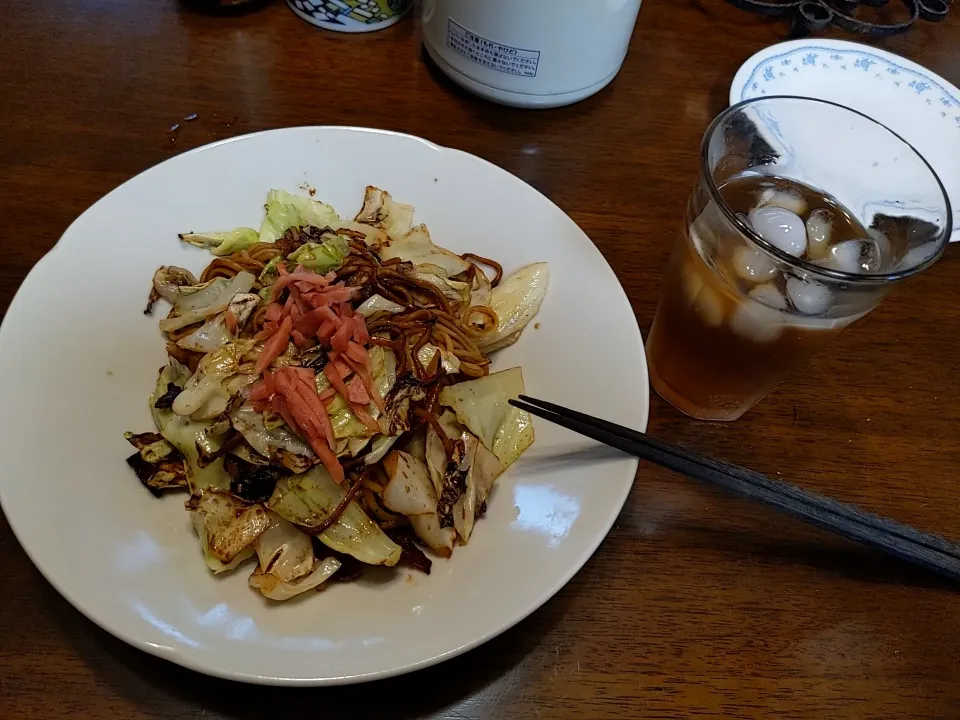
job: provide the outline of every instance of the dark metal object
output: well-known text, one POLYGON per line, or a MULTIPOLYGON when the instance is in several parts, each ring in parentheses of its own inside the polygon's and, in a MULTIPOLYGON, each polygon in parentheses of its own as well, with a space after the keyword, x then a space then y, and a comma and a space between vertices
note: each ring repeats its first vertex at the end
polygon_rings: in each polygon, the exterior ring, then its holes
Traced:
POLYGON ((800 3, 794 16, 791 36, 798 37, 826 29, 834 19, 834 12, 820 0, 806 0, 800 3))
POLYGON ((936 22, 942 21, 947 15, 949 11, 949 2, 946 0, 918 0, 919 12, 919 16, 924 19, 929 21, 936 22))
POLYGON ((950 0, 893 0, 902 4, 909 14, 907 19, 897 22, 868 22, 856 17, 858 6, 877 8, 885 7, 890 0, 788 0, 781 2, 766 0, 726 0, 733 6, 770 17, 783 18, 792 18, 791 35, 797 37, 824 30, 832 24, 850 31, 876 37, 889 36, 905 32, 920 18, 935 22, 943 20, 949 12, 950 0))

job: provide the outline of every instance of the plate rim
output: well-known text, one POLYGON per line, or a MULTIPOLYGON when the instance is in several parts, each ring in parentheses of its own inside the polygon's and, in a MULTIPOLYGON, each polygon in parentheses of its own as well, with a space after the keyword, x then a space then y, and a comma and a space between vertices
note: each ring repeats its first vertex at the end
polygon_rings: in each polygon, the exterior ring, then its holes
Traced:
MULTIPOLYGON (((508 631, 548 603, 592 558, 619 518, 636 481, 639 459, 628 458, 631 479, 625 483, 608 522, 555 584, 545 589, 533 603, 505 624, 499 625, 462 645, 419 661, 388 669, 342 676, 274 676, 232 671, 204 663, 178 647, 158 645, 128 633, 113 623, 110 617, 95 617, 96 611, 81 604, 37 560, 33 551, 24 543, 18 522, 10 513, 0 482, 0 507, 19 545, 41 575, 68 604, 96 626, 133 648, 207 676, 256 685, 313 687, 346 685, 390 678, 425 669, 466 653, 508 631)), ((19 285, 0 324, 0 353, 6 345, 9 332, 7 320, 24 303, 22 290, 47 264, 86 216, 124 187, 155 171, 161 166, 187 156, 195 156, 218 147, 237 142, 250 141, 265 135, 326 132, 341 132, 384 135, 421 144, 430 151, 457 153, 488 166, 522 183, 561 214, 579 230, 616 281, 617 298, 634 322, 630 324, 631 341, 637 343, 640 360, 634 367, 638 383, 648 389, 642 403, 640 431, 645 431, 649 425, 651 396, 645 350, 641 330, 627 292, 613 268, 587 233, 557 204, 523 179, 484 158, 460 149, 443 146, 422 137, 397 131, 349 125, 304 125, 291 127, 267 129, 230 137, 199 146, 165 159, 146 168, 120 183, 90 205, 70 223, 52 247, 33 265, 19 285)))
POLYGON ((960 89, 934 71, 910 59, 884 49, 847 40, 827 38, 802 38, 784 41, 766 47, 752 54, 741 64, 732 78, 728 96, 729 105, 733 105, 744 99, 742 95, 748 84, 749 77, 758 69, 761 59, 772 60, 800 48, 809 47, 813 49, 836 50, 851 52, 860 52, 868 56, 872 55, 905 70, 921 75, 934 82, 943 93, 950 96, 960 105, 960 89))
MULTIPOLYGON (((805 48, 829 51, 857 52, 883 61, 899 69, 923 78, 960 106, 960 88, 928 68, 910 59, 884 49, 847 40, 827 38, 798 38, 770 45, 752 54, 739 66, 732 79, 728 93, 728 102, 730 106, 746 100, 744 96, 751 80, 764 63, 783 58, 805 48)), ((944 185, 954 210, 954 225, 950 238, 950 243, 960 241, 960 180, 956 188, 949 189, 944 185)), ((791 92, 791 95, 826 100, 841 105, 845 103, 823 98, 820 94, 791 92)), ((913 142, 902 131, 893 130, 912 146, 913 142)), ((882 120, 871 118, 885 126, 882 120)), ((937 175, 943 185, 943 180, 938 171, 937 175)), ((928 163, 926 155, 921 154, 928 163)))

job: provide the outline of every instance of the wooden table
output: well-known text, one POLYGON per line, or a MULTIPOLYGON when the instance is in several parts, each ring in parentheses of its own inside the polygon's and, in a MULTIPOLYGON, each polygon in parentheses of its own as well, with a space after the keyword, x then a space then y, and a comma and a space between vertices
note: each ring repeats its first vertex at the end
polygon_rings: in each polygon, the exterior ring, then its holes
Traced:
MULTIPOLYGON (((91 624, 57 595, 35 570, 3 520, 0 530, 0 718, 19 718, 578 718, 960 718, 960 597, 955 585, 644 464, 627 506, 606 542, 574 580, 530 619, 481 648, 435 668, 372 686, 296 691, 249 687, 206 678, 132 649, 91 624)), ((368 36, 342 36, 313 29, 279 2, 243 17, 214 17, 185 10, 173 0, 47 0, 5 7, 0 35, 0 216, 3 220, 0 302, 4 311, 21 280, 76 216, 115 185, 173 155, 216 139, 267 128, 312 124, 365 125, 413 133, 490 159, 537 187, 573 217, 601 249, 627 290, 644 333, 651 323, 663 264, 697 171, 699 140, 708 121, 726 105, 728 84, 748 55, 785 37, 786 28, 714 0, 645 3, 625 68, 610 88, 577 106, 552 111, 516 111, 489 104, 458 90, 423 61, 413 20, 368 36)), ((691 421, 654 397, 652 432, 955 538, 960 537, 957 515, 960 329, 960 250, 952 248, 934 268, 910 282, 743 419, 731 425, 691 421)), ((960 9, 940 25, 920 23, 909 34, 879 42, 960 84, 960 9)))

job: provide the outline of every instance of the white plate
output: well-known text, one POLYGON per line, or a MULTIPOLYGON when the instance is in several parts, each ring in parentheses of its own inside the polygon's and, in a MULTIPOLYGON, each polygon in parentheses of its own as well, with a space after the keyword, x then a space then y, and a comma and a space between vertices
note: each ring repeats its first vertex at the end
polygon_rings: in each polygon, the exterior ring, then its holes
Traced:
POLYGON ((887 126, 914 146, 936 171, 945 187, 954 210, 952 241, 960 240, 960 146, 960 90, 928 69, 897 55, 865 45, 845 41, 821 39, 800 39, 777 44, 755 54, 743 64, 734 77, 730 90, 730 104, 765 95, 794 95, 824 99, 855 109, 887 126))
POLYGON ((466 651, 514 625, 554 595, 588 559, 611 527, 632 485, 638 462, 615 454, 570 452, 594 445, 546 422, 536 422, 537 442, 499 482, 468 547, 458 548, 450 561, 436 560, 431 576, 370 573, 364 580, 273 607, 247 585, 248 568, 220 580, 206 570, 180 494, 153 499, 123 462, 131 450, 121 433, 153 429, 146 400, 165 355, 156 320, 142 315, 152 273, 159 264, 179 264, 199 272, 211 256, 177 241, 176 232, 259 224, 266 190, 311 185, 344 216, 358 211, 365 185, 376 184, 414 207, 441 245, 502 260, 508 271, 540 259, 551 264, 551 286, 537 323, 497 359, 497 367, 523 366, 528 393, 641 429, 646 427, 649 398, 643 345, 631 307, 613 272, 587 236, 555 205, 516 177, 476 157, 408 136, 349 128, 300 128, 260 133, 204 147, 169 160, 120 186, 84 213, 24 281, 0 329, 0 374, 3 471, 0 486, 3 510, 25 550, 47 579, 78 609, 108 631, 139 648, 194 669, 227 678, 274 684, 335 684, 383 677, 423 667, 466 651))

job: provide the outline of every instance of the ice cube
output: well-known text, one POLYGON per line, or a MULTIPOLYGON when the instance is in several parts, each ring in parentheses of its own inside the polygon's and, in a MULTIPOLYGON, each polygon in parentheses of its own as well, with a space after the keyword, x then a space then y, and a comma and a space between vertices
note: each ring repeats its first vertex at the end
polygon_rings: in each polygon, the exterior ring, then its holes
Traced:
POLYGON ((753 283, 760 283, 770 280, 777 272, 776 266, 772 259, 765 253, 757 248, 746 246, 738 246, 733 253, 733 264, 735 272, 740 278, 753 283))
POLYGON ((762 194, 760 199, 759 206, 773 206, 785 209, 797 215, 803 215, 807 209, 807 204, 803 197, 798 192, 791 190, 781 190, 774 188, 766 188, 762 194))
POLYGON ((873 239, 845 241, 832 246, 824 264, 828 267, 852 274, 870 274, 879 272, 881 268, 881 253, 879 243, 873 239))
POLYGON ((722 300, 717 293, 708 286, 704 285, 699 292, 695 301, 694 306, 701 318, 708 327, 717 327, 721 325, 724 319, 724 313, 722 300))
POLYGON ((794 307, 801 313, 808 315, 818 315, 829 309, 832 301, 832 294, 828 287, 819 282, 791 277, 786 280, 787 293, 794 307))
POLYGON ((730 328, 737 334, 744 338, 758 343, 765 344, 773 342, 779 338, 784 328, 784 314, 752 299, 746 298, 739 305, 730 320, 730 328))
POLYGON ((893 247, 891 242, 887 235, 883 232, 874 228, 868 228, 867 231, 871 238, 876 242, 879 253, 878 271, 883 270, 885 265, 892 265, 894 256, 893 247))
POLYGON ((681 271, 684 290, 688 300, 701 317, 706 325, 710 327, 716 327, 723 323, 724 315, 722 300, 714 290, 707 286, 700 272, 685 263, 681 271))
POLYGON ((688 300, 692 303, 695 301, 704 284, 699 272, 691 268, 689 264, 683 262, 681 271, 684 289, 687 295, 688 300))
POLYGON ((749 297, 766 306, 778 310, 787 310, 787 302, 785 297, 775 285, 771 283, 755 286, 749 293, 749 297))
POLYGON ((779 249, 795 257, 801 257, 806 253, 807 241, 806 228, 801 218, 794 213, 781 207, 767 206, 753 209, 749 215, 749 221, 754 230, 767 241, 779 249))
POLYGON ((810 259, 815 261, 826 256, 829 251, 829 245, 831 238, 834 215, 830 210, 823 208, 818 208, 811 213, 806 222, 806 231, 808 244, 807 249, 807 254, 810 259))

